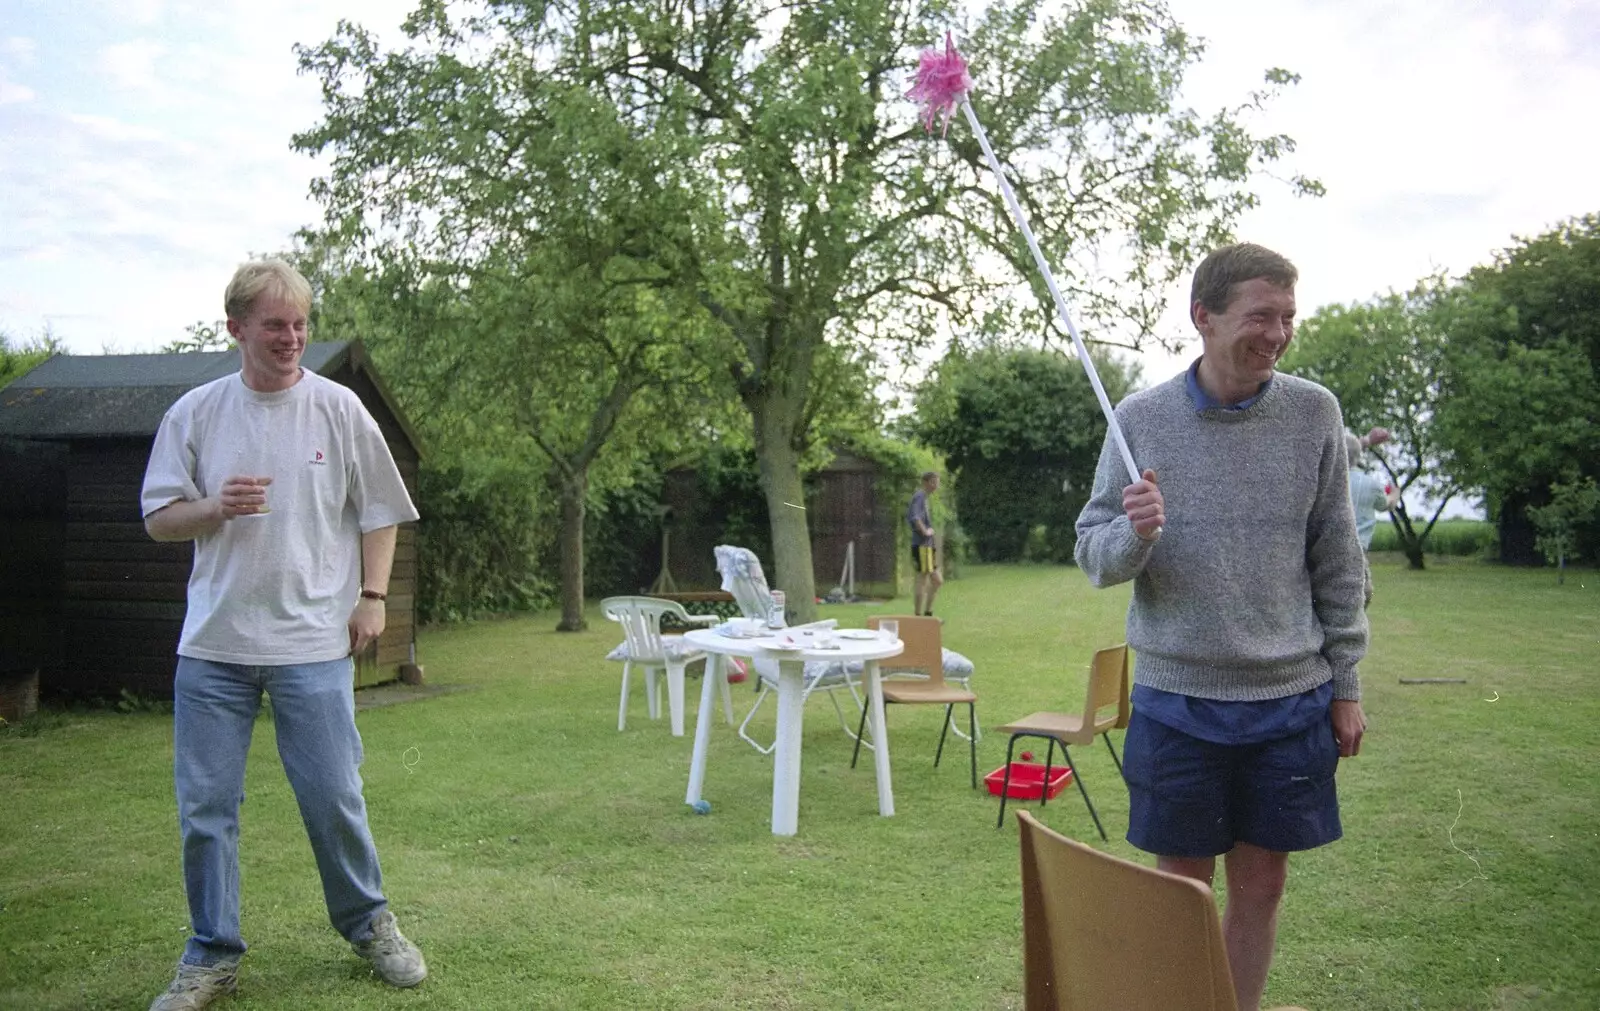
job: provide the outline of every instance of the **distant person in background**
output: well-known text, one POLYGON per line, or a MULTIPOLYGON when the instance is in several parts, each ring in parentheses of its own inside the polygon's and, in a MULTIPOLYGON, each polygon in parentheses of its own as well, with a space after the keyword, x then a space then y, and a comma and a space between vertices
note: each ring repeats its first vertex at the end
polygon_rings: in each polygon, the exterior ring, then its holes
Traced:
MULTIPOLYGON (((1357 535, 1364 553, 1368 551, 1375 531, 1378 513, 1391 511, 1399 501, 1398 492, 1359 468, 1363 450, 1380 445, 1389 440, 1390 434, 1386 429, 1375 427, 1366 435, 1359 437, 1347 432, 1348 480, 1350 496, 1355 515, 1357 535)), ((1364 606, 1369 606, 1373 595, 1373 583, 1368 559, 1364 572, 1364 606)))
POLYGON ((921 475, 920 487, 913 496, 907 511, 907 519, 911 529, 911 547, 914 566, 914 614, 931 616, 934 599, 943 582, 937 556, 935 532, 932 524, 928 497, 937 492, 940 486, 940 477, 936 472, 930 471, 921 475))

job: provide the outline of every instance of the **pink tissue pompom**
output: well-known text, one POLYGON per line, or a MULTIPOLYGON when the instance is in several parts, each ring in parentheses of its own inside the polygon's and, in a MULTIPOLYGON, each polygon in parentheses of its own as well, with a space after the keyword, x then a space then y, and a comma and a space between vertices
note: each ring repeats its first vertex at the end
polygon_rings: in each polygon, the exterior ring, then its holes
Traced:
POLYGON ((926 107, 923 116, 924 128, 931 133, 942 109, 944 133, 948 130, 949 121, 958 103, 972 85, 965 61, 955 48, 952 35, 947 32, 946 47, 942 53, 936 48, 925 49, 921 55, 916 81, 907 96, 926 107))

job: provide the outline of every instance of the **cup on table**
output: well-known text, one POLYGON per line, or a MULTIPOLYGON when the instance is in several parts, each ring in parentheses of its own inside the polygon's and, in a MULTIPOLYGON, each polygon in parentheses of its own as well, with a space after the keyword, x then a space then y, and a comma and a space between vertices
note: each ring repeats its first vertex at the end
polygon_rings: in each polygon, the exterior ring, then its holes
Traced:
POLYGON ((897 619, 880 619, 878 626, 880 634, 890 641, 897 641, 899 638, 899 627, 897 619))

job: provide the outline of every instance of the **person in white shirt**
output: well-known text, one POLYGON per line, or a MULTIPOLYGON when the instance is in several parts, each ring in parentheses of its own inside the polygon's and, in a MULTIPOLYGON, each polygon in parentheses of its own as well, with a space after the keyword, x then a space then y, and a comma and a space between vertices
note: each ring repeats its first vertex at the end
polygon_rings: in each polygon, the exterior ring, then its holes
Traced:
MULTIPOLYGON (((1349 468, 1348 485, 1355 516, 1357 535, 1364 553, 1368 551, 1376 526, 1378 513, 1391 511, 1400 501, 1397 492, 1360 468, 1362 450, 1380 445, 1389 440, 1391 433, 1380 427, 1375 427, 1365 436, 1360 437, 1347 432, 1346 445, 1349 468)), ((1369 560, 1365 566, 1364 606, 1369 605, 1373 595, 1373 585, 1369 560)))
POLYGON ((185 393, 167 412, 156 435, 140 496, 146 529, 158 541, 193 541, 194 557, 174 686, 174 770, 192 931, 170 988, 154 1000, 151 1011, 195 1011, 235 989, 238 964, 245 951, 239 916, 238 815, 251 736, 264 692, 271 699, 278 749, 307 830, 332 924, 387 984, 408 988, 428 974, 421 953, 399 931, 384 895, 359 774, 363 746, 354 721, 353 660, 381 635, 398 525, 418 516, 379 428, 353 391, 301 367, 311 303, 311 287, 291 266, 277 259, 241 265, 224 294, 228 331, 238 344, 241 371, 185 393))

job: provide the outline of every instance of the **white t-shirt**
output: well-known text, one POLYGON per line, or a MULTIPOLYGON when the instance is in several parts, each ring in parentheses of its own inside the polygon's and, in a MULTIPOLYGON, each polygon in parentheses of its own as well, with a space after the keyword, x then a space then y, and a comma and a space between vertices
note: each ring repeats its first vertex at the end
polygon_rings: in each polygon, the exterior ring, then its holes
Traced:
POLYGON ((238 373, 186 392, 167 412, 155 437, 140 500, 145 517, 172 502, 216 496, 230 475, 271 476, 266 514, 227 519, 217 531, 196 539, 179 655, 200 659, 249 665, 286 665, 338 659, 349 654, 348 621, 360 591, 360 534, 419 518, 379 428, 353 390, 306 370, 289 390, 265 394, 247 388, 238 373))
POLYGON ((1375 478, 1361 470, 1351 469, 1348 477, 1349 489, 1356 522, 1357 535, 1363 549, 1369 549, 1377 523, 1377 511, 1387 511, 1388 502, 1384 485, 1375 478))

